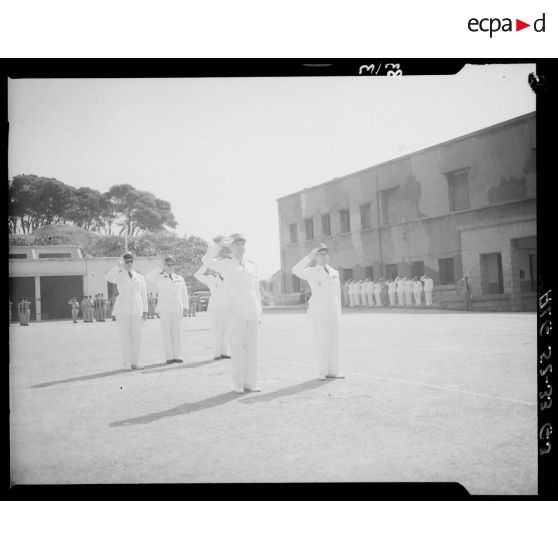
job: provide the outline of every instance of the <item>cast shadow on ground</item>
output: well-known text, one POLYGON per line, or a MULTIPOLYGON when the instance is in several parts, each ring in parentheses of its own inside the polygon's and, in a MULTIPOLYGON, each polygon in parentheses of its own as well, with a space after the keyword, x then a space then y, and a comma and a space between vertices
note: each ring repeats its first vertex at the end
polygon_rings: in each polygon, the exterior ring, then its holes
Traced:
MULTIPOLYGON (((157 372, 164 372, 171 371, 179 369, 183 369, 196 368, 208 364, 218 362, 213 358, 202 360, 199 361, 187 362, 178 365, 164 366, 163 368, 161 364, 161 370, 157 370, 157 372)), ((153 372, 152 370, 148 370, 146 366, 142 373, 144 374, 153 372)))
POLYGON ((302 383, 280 389, 269 393, 265 393, 240 400, 240 403, 248 404, 268 402, 283 397, 295 395, 302 392, 319 388, 327 384, 327 381, 321 381, 317 379, 313 379, 302 383))
MULTIPOLYGON (((122 368, 115 370, 87 375, 41 383, 31 386, 33 388, 44 388, 56 385, 92 380, 123 374, 130 374, 134 372, 139 372, 136 370, 126 370, 122 368)), ((210 360, 198 361, 190 363, 185 363, 180 366, 170 365, 165 362, 146 365, 140 370, 141 374, 149 373, 156 369, 159 371, 175 370, 179 368, 192 368, 215 361, 211 358, 210 360)))
POLYGON ((186 403, 170 409, 132 418, 110 423, 109 427, 116 427, 141 424, 148 424, 161 419, 166 418, 183 415, 215 407, 227 403, 236 399, 244 395, 232 392, 228 392, 219 395, 210 397, 202 400, 190 403, 186 403))

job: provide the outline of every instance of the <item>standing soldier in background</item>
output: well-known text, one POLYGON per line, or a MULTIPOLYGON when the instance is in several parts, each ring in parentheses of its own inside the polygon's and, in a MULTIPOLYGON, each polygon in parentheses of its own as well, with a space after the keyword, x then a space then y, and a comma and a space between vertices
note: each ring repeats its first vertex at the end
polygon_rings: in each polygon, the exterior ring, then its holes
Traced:
POLYGON ((367 280, 363 279, 359 282, 359 290, 360 304, 363 306, 367 306, 367 288, 366 281, 367 280))
POLYGON ((83 295, 80 305, 82 313, 82 315, 84 323, 86 323, 90 320, 88 320, 87 307, 88 306, 87 301, 87 297, 83 295))
POLYGON ((99 294, 97 293, 94 298, 93 305, 94 321, 98 322, 99 320, 99 294))
POLYGON ((218 273, 208 269, 204 264, 194 275, 197 280, 205 284, 210 290, 210 298, 208 304, 207 311, 211 320, 214 337, 214 360, 230 358, 229 337, 228 329, 227 310, 229 303, 227 296, 226 287, 222 276, 218 273))
POLYGON ((24 296, 18 304, 18 309, 20 324, 22 326, 29 326, 30 314, 30 306, 31 304, 24 296))
POLYGON ((349 305, 350 307, 354 307, 354 284, 352 280, 349 280, 347 283, 348 288, 347 290, 349 298, 349 305))
POLYGON ((461 286, 462 290, 464 305, 464 310, 469 311, 471 308, 471 297, 472 299, 471 291, 467 275, 465 276, 459 281, 459 285, 461 286))
POLYGON ((404 304, 404 277, 397 276, 395 280, 397 296, 397 302, 399 306, 403 306, 404 304))
POLYGON ((405 277, 404 279, 405 291, 405 303, 407 306, 411 306, 413 301, 413 286, 412 282, 410 278, 405 277))
POLYGON ((68 303, 71 307, 71 311, 72 315, 73 323, 77 323, 78 315, 80 307, 79 303, 77 301, 76 297, 72 297, 68 303))
POLYGON ((339 344, 339 324, 341 312, 339 274, 337 270, 329 266, 329 253, 325 244, 321 244, 296 264, 292 269, 292 273, 307 281, 311 287, 312 293, 308 310, 308 316, 313 324, 316 339, 318 377, 321 381, 330 378, 341 378, 345 377, 340 373, 339 344), (310 265, 312 261, 316 262, 315 266, 310 265))
POLYGON ((395 306, 396 304, 395 295, 396 297, 396 291, 397 285, 395 281, 390 278, 387 282, 387 288, 388 292, 389 304, 391 306, 395 306))
POLYGON ((105 302, 104 294, 100 292, 99 297, 99 321, 101 322, 105 322, 106 305, 105 302))
POLYGON ((413 279, 413 292, 415 301, 415 305, 420 306, 422 303, 422 283, 418 278, 416 275, 413 279))
POLYGON ((147 291, 144 277, 133 269, 134 258, 129 252, 122 257, 123 263, 111 269, 105 276, 105 280, 117 285, 119 295, 116 300, 113 313, 116 317, 117 325, 120 337, 124 368, 128 370, 141 368, 139 361, 141 346, 141 330, 143 323, 147 318, 147 291))
POLYGON ((349 286, 347 281, 345 281, 342 286, 342 297, 343 305, 344 307, 348 307, 350 303, 348 290, 349 286))
POLYGON ((246 238, 242 234, 237 233, 221 240, 209 248, 207 253, 202 257, 203 264, 221 274, 227 286, 227 295, 230 302, 228 306, 230 320, 229 324, 233 377, 235 392, 240 393, 247 391, 261 391, 257 384, 258 326, 261 319, 262 310, 257 268, 255 263, 245 257, 246 238), (216 258, 222 248, 229 246, 232 258, 216 258))
POLYGON ((197 303, 198 305, 199 298, 197 294, 198 293, 192 292, 189 299, 188 316, 189 317, 196 317, 197 303))
POLYGON ((365 294, 366 300, 368 307, 370 307, 374 306, 373 295, 374 284, 371 277, 367 277, 365 281, 365 294))
POLYGON ((424 290, 426 305, 431 307, 432 303, 432 296, 434 283, 432 278, 428 274, 424 274, 421 278, 421 280, 424 284, 424 290))
POLYGON ((379 280, 375 282, 374 287, 374 293, 376 304, 376 306, 382 306, 381 294, 382 292, 382 286, 380 280, 379 280))
POLYGON ((383 277, 380 278, 381 290, 381 298, 383 306, 388 304, 388 299, 387 284, 383 277))
POLYGON ((164 261, 164 268, 157 267, 147 274, 146 278, 157 286, 160 297, 157 310, 161 317, 161 323, 167 364, 183 362, 182 357, 182 331, 181 327, 184 308, 189 306, 189 298, 184 278, 180 275, 175 273, 175 259, 171 256, 167 256, 164 261))

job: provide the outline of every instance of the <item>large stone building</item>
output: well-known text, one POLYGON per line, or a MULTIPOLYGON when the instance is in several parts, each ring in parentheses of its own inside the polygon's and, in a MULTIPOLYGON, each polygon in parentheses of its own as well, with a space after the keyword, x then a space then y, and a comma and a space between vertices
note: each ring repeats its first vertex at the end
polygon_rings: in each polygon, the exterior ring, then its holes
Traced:
POLYGON ((278 199, 281 258, 281 295, 283 300, 295 299, 304 286, 291 272, 293 264, 322 240, 330 247, 331 263, 341 271, 341 280, 416 275, 428 272, 435 281, 435 301, 441 307, 459 307, 461 303, 457 282, 464 276, 469 277, 473 298, 473 309, 516 310, 535 310, 536 298, 536 155, 535 113, 530 113, 475 132, 300 191, 278 199))

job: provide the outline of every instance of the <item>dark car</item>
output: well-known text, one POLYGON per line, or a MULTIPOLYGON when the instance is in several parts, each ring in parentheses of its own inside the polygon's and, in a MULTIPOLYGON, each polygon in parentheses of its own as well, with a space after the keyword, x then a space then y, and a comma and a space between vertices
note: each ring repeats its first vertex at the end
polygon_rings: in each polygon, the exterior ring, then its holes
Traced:
POLYGON ((210 295, 209 289, 204 289, 198 288, 193 290, 192 294, 196 294, 198 298, 197 306, 196 307, 196 311, 207 311, 210 295))

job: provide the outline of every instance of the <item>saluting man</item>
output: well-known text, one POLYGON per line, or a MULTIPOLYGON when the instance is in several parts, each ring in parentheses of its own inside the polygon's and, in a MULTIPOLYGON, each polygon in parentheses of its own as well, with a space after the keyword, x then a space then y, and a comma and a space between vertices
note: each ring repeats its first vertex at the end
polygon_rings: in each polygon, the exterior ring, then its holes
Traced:
POLYGON ((72 315, 73 323, 77 323, 78 315, 80 306, 78 302, 77 301, 76 297, 72 297, 68 303, 71 307, 71 311, 72 315))
POLYGON ((209 269, 204 264, 194 275, 195 278, 206 285, 210 290, 210 298, 208 304, 207 311, 211 320, 214 337, 214 360, 230 358, 229 339, 227 311, 228 300, 226 286, 223 277, 215 271, 209 269))
POLYGON ((157 286, 159 296, 157 310, 160 316, 164 343, 166 360, 168 364, 182 362, 182 332, 181 327, 184 308, 188 308, 189 300, 188 294, 184 278, 180 275, 175 273, 176 262, 173 256, 166 256, 163 269, 157 267, 148 273, 146 279, 157 286))
POLYGON ((292 273, 307 281, 312 291, 307 314, 314 327, 317 351, 317 359, 318 377, 321 381, 330 378, 344 378, 340 371, 339 344, 339 326, 341 310, 339 272, 329 265, 329 253, 326 244, 320 244, 320 246, 311 251, 309 255, 301 259, 292 269, 292 273), (310 264, 315 261, 315 265, 310 264))
POLYGON ((117 325, 119 332, 124 366, 125 370, 142 369, 139 362, 141 346, 141 328, 147 317, 147 291, 144 277, 133 269, 134 258, 132 254, 126 252, 123 256, 123 264, 116 266, 106 273, 105 280, 116 284, 118 289, 118 295, 114 305, 113 314, 116 318, 117 325))
POLYGON ((232 362, 234 390, 237 394, 246 391, 261 391, 257 384, 258 326, 261 318, 262 310, 257 267, 254 262, 246 258, 245 254, 246 246, 246 239, 240 232, 227 237, 222 238, 217 244, 213 244, 202 258, 203 264, 221 274, 227 286, 229 321, 230 343, 232 362), (232 258, 217 258, 218 253, 224 247, 229 247, 232 258))

